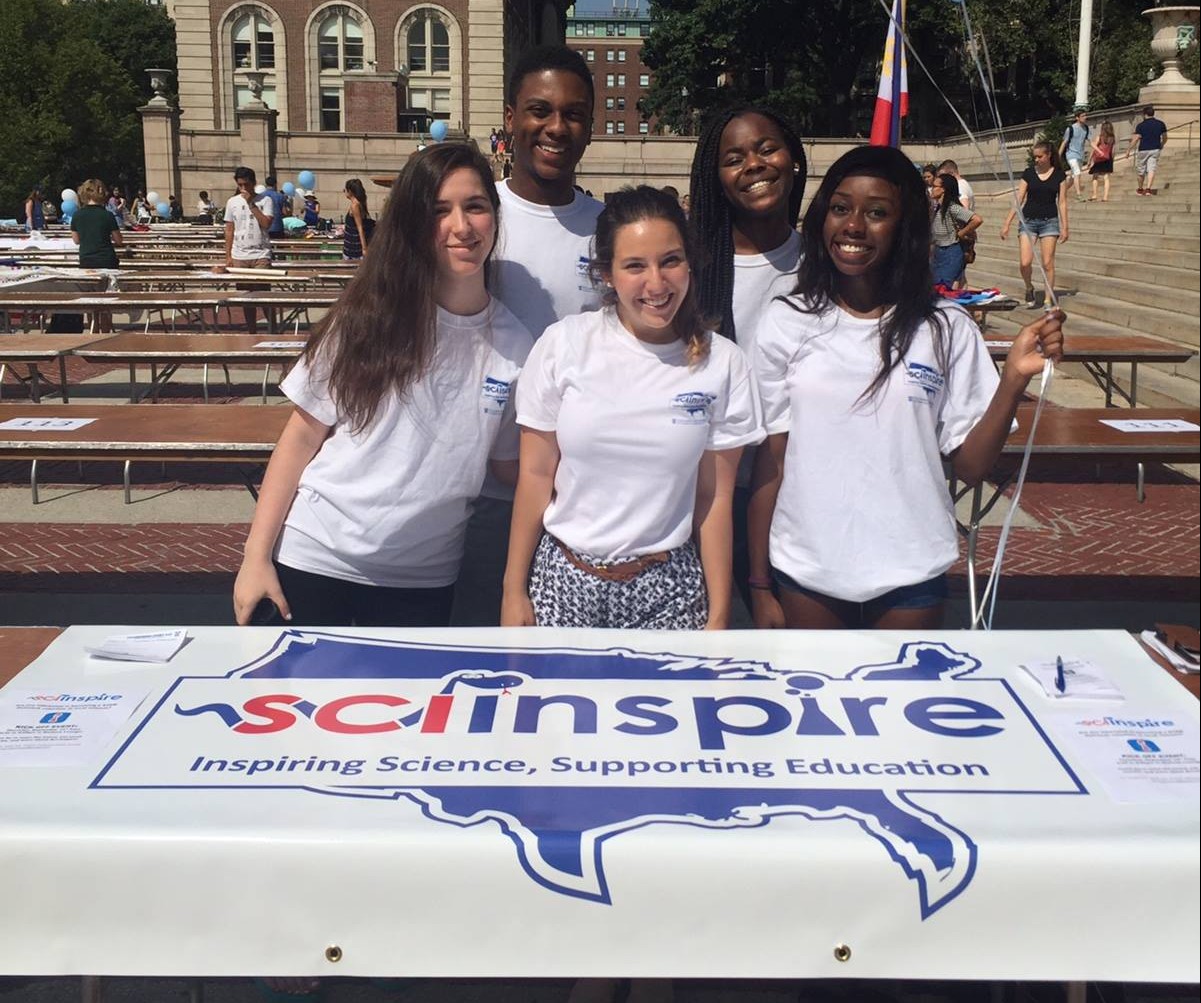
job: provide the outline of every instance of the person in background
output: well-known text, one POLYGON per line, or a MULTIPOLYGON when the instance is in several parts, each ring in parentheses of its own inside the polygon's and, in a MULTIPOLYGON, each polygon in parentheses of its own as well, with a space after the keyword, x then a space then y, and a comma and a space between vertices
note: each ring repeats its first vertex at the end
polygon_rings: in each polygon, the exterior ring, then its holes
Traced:
MULTIPOLYGON (((274 209, 273 201, 265 195, 255 193, 256 176, 253 170, 245 165, 236 169, 233 176, 238 191, 226 203, 224 215, 224 235, 226 266, 242 268, 268 268, 271 262, 271 243, 268 234, 274 209)), ((258 330, 255 307, 244 307, 244 316, 248 332, 254 334, 258 330)), ((259 284, 245 287, 249 291, 255 291, 266 287, 259 284)))
POLYGON ((198 194, 196 223, 211 225, 214 221, 216 212, 218 208, 211 198, 208 191, 202 191, 198 194))
POLYGON ((1060 161, 1066 164, 1069 172, 1069 189, 1075 185, 1077 201, 1085 201, 1082 172, 1089 146, 1090 136, 1090 128, 1087 123, 1087 109, 1079 107, 1075 111, 1074 120, 1066 129, 1058 151, 1060 161))
POLYGON ((261 195, 270 199, 273 207, 273 212, 270 226, 267 232, 269 238, 274 239, 282 238, 286 235, 283 223, 286 213, 287 196, 277 190, 275 176, 266 176, 265 181, 265 187, 261 195))
POLYGON ((171 222, 178 223, 183 221, 183 210, 182 206, 177 198, 173 193, 168 196, 169 212, 168 217, 171 222))
POLYGON ((931 266, 933 283, 951 288, 963 277, 967 262, 963 243, 982 225, 982 218, 961 205, 956 177, 948 173, 938 175, 932 188, 932 195, 937 204, 931 223, 931 235, 932 249, 931 266))
POLYGON ((24 215, 25 229, 30 232, 41 231, 45 225, 45 216, 42 204, 42 194, 39 186, 35 186, 26 197, 24 208, 24 215))
MULTIPOLYGON (((1039 306, 1032 283, 1032 269, 1034 250, 1037 244, 1048 287, 1044 295, 1044 305, 1053 303, 1056 245, 1067 241, 1069 236, 1067 196, 1068 183, 1065 173, 1055 162, 1052 144, 1040 140, 1032 146, 1033 165, 1021 174, 1016 200, 1023 209, 1019 235, 1019 270, 1025 286, 1025 305, 1031 309, 1039 306)), ((1010 210, 999 234, 1004 242, 1007 238, 1013 221, 1017 214, 1016 210, 1010 210)))
POLYGON ((1159 156, 1168 139, 1168 131, 1165 123, 1155 117, 1154 106, 1148 105, 1143 108, 1143 119, 1136 127, 1126 154, 1127 159, 1137 147, 1136 161, 1137 185, 1137 194, 1143 196, 1153 196, 1159 194, 1154 185, 1159 156))
POLYGON ((368 246, 375 224, 369 213, 365 189, 360 179, 352 178, 345 183, 344 192, 348 200, 348 209, 344 221, 343 260, 359 260, 366 256, 368 246))
POLYGON ((1097 139, 1092 142, 1092 154, 1089 172, 1091 179, 1091 190, 1089 201, 1097 201, 1098 182, 1103 180, 1102 202, 1108 202, 1114 159, 1114 151, 1116 140, 1112 123, 1106 119, 1101 125, 1097 139))
POLYGON ((113 215, 117 222, 119 227, 123 229, 127 225, 126 214, 126 201, 120 187, 114 185, 106 206, 107 210, 113 215))
POLYGON ((83 268, 119 268, 119 261, 115 248, 123 245, 121 230, 112 214, 107 211, 106 204, 109 194, 103 182, 98 179, 89 179, 79 186, 78 193, 81 205, 72 218, 71 226, 72 241, 79 247, 79 266, 83 268))
POLYGON ((681 199, 681 205, 686 217, 690 217, 691 213, 691 193, 685 193, 681 199))
MULTIPOLYGON (((958 186, 960 203, 971 212, 975 212, 975 200, 974 191, 970 183, 960 173, 957 163, 953 160, 947 159, 940 164, 935 175, 948 173, 955 177, 958 186)), ((932 182, 927 186, 932 188, 932 182)))
POLYGON ((307 226, 315 230, 319 227, 321 222, 320 213, 320 204, 315 195, 308 193, 304 196, 303 203, 302 217, 307 226))
POLYGON ((143 190, 137 190, 132 208, 132 213, 135 225, 148 226, 152 220, 152 211, 147 201, 146 192, 143 190))
POLYGON ((963 309, 933 297, 929 259, 930 230, 924 185, 908 159, 896 148, 867 146, 851 150, 832 165, 807 210, 801 232, 804 244, 796 293, 770 303, 756 342, 755 374, 761 396, 768 440, 757 452, 750 531, 755 623, 760 628, 929 630, 941 626, 947 571, 958 557, 958 534, 942 461, 947 457, 956 476, 970 486, 986 476, 999 456, 1025 388, 1048 360, 1062 357, 1062 313, 1050 312, 1018 332, 999 378, 980 331, 963 309))

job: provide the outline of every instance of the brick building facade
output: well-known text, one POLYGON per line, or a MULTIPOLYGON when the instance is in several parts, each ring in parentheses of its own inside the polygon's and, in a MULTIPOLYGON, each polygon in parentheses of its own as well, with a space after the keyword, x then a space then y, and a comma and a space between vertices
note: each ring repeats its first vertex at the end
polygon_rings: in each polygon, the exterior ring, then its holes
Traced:
POLYGON ((639 110, 639 99, 648 92, 652 72, 641 60, 642 43, 652 27, 649 15, 641 11, 635 0, 623 4, 617 1, 609 14, 590 14, 568 9, 566 21, 566 44, 583 55, 593 73, 596 92, 593 135, 626 136, 648 135, 655 131, 655 122, 644 119, 639 110))

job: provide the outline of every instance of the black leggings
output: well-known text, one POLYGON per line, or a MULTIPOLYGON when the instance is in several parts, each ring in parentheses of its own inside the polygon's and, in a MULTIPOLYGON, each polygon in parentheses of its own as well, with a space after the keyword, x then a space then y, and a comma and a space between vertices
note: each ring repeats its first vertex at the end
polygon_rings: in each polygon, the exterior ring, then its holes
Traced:
POLYGON ((290 568, 276 561, 275 567, 292 615, 291 621, 284 620, 270 599, 261 600, 250 621, 255 625, 280 626, 385 626, 398 627, 449 626, 454 585, 431 588, 396 588, 365 585, 290 568))

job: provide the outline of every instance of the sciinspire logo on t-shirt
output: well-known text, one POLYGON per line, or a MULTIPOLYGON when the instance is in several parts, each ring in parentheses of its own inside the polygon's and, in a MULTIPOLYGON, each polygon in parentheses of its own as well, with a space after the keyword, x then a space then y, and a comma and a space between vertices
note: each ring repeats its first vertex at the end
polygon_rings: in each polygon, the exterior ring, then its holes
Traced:
POLYGON ((716 395, 710 393, 698 391, 679 393, 672 400, 671 407, 676 413, 672 420, 673 424, 702 425, 709 423, 716 395))
POLYGON ((481 409, 484 414, 493 415, 501 415, 508 403, 511 391, 511 382, 506 382, 487 375, 481 387, 481 409))
POLYGON ((909 362, 905 374, 905 382, 909 401, 933 406, 945 385, 945 377, 932 367, 919 363, 909 362))
POLYGON ((584 255, 580 255, 577 260, 576 268, 579 281, 577 285, 577 290, 581 291, 594 292, 594 285, 592 280, 592 276, 590 259, 584 255))

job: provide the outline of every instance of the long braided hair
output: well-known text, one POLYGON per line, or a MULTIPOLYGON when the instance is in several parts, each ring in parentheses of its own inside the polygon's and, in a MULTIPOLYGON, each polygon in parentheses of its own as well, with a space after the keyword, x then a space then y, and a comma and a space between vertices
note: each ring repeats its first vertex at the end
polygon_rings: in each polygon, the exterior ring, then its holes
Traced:
POLYGON ((718 173, 721 139, 726 126, 733 120, 744 115, 756 114, 772 122, 780 131, 799 170, 795 176, 788 203, 788 223, 795 229, 804 193, 806 170, 806 160, 801 139, 794 129, 775 112, 753 105, 737 105, 717 113, 706 122, 699 137, 691 168, 690 185, 690 221, 706 254, 698 270, 693 272, 693 283, 702 313, 717 320, 719 334, 737 341, 733 314, 734 250, 732 208, 724 193, 718 173))

